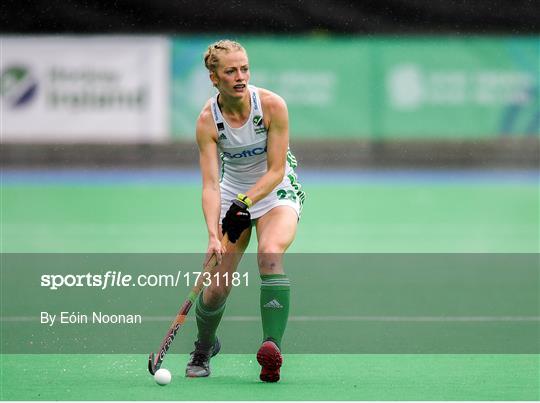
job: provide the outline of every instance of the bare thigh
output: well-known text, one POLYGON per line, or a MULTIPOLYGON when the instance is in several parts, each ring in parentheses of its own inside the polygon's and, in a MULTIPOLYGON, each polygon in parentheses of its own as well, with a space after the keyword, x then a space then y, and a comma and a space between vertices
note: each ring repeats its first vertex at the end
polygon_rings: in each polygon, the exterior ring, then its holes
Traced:
POLYGON ((292 243, 296 234, 298 219, 296 212, 290 206, 279 206, 274 208, 257 220, 256 229, 258 240, 258 264, 260 274, 284 274, 282 260, 283 254, 289 247, 292 243))

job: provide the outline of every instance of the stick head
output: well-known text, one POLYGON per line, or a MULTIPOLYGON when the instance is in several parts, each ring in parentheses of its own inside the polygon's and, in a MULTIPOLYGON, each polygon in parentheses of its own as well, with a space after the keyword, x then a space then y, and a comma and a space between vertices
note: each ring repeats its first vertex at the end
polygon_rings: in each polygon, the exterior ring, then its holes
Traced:
POLYGON ((155 358, 155 354, 153 352, 149 354, 148 369, 151 375, 153 375, 156 373, 160 366, 160 363, 157 363, 155 358))

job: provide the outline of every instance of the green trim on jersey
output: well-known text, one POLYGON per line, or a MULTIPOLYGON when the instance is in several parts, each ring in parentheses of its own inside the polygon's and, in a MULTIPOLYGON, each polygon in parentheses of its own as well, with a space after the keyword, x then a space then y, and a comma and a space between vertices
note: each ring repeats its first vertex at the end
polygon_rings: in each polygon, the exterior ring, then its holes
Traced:
POLYGON ((305 202, 306 195, 304 191, 302 190, 302 186, 298 181, 298 179, 296 173, 293 168, 292 172, 287 175, 291 185, 295 191, 296 194, 299 200, 300 208, 299 214, 301 214, 304 202, 305 202))
POLYGON ((287 151, 287 162, 288 162, 290 167, 294 169, 295 168, 297 167, 297 161, 295 157, 290 150, 289 148, 287 151))

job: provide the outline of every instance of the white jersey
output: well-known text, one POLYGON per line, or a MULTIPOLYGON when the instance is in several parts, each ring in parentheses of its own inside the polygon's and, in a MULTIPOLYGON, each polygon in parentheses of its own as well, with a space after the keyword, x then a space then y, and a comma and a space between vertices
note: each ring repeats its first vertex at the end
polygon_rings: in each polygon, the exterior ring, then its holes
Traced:
MULTIPOLYGON (((268 131, 264 124, 264 116, 259 95, 258 89, 251 85, 247 87, 250 93, 251 107, 250 115, 244 125, 239 128, 231 128, 223 117, 217 102, 217 95, 211 99, 211 108, 218 135, 218 148, 221 159, 221 180, 238 185, 253 185, 267 170, 267 143, 268 131)), ((287 163, 285 171, 285 176, 292 173, 296 165, 296 161, 289 149, 287 155, 287 163)))
MULTIPOLYGON (((217 95, 211 98, 211 109, 218 136, 218 148, 221 160, 221 176, 220 183, 222 199, 221 219, 230 205, 231 199, 235 198, 237 193, 244 193, 262 177, 267 171, 267 146, 268 130, 264 125, 264 117, 258 89, 252 85, 248 86, 250 95, 251 109, 247 121, 239 128, 231 128, 223 116, 217 102, 217 95)), ((252 218, 257 218, 264 214, 272 208, 279 205, 291 205, 300 216, 301 209, 305 196, 297 179, 294 169, 297 165, 296 160, 288 148, 287 152, 285 173, 282 181, 269 195, 250 208, 252 218)))

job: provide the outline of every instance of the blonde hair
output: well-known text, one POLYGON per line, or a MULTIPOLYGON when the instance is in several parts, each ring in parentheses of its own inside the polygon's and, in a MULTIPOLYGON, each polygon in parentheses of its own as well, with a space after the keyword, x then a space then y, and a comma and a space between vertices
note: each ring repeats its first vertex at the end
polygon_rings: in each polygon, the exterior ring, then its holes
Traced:
POLYGON ((204 62, 207 69, 212 72, 216 71, 219 61, 218 56, 220 52, 224 52, 228 53, 234 51, 245 51, 244 47, 239 43, 235 41, 224 39, 225 40, 220 40, 208 46, 207 50, 204 54, 204 62))

